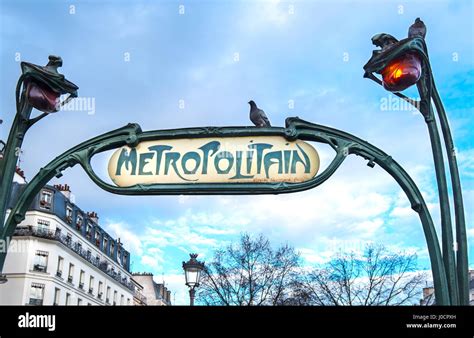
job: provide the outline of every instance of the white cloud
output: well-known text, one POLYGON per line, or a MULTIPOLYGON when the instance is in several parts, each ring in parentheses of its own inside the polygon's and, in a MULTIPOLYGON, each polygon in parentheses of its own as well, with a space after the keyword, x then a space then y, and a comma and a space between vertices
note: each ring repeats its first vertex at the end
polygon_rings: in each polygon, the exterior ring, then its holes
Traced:
POLYGON ((115 238, 120 238, 123 244, 124 242, 127 249, 137 255, 142 255, 143 253, 142 242, 140 238, 133 232, 129 228, 125 223, 119 222, 114 222, 108 219, 105 221, 104 228, 115 238))
POLYGON ((148 256, 149 255, 145 255, 141 257, 141 264, 142 264, 156 270, 160 269, 159 268, 159 264, 158 266, 159 260, 156 259, 156 257, 148 256))

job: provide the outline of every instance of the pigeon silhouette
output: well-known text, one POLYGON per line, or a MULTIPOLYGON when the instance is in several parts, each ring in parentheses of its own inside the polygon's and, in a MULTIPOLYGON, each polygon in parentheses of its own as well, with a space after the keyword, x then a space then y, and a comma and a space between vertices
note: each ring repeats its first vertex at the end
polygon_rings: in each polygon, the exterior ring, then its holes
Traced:
POLYGON ((258 127, 271 127, 271 126, 270 122, 264 111, 258 108, 256 104, 252 99, 248 102, 250 105, 250 120, 258 127))
POLYGON ((416 18, 415 22, 409 27, 408 36, 410 38, 416 37, 420 37, 425 38, 426 34, 426 27, 424 23, 420 18, 416 18))

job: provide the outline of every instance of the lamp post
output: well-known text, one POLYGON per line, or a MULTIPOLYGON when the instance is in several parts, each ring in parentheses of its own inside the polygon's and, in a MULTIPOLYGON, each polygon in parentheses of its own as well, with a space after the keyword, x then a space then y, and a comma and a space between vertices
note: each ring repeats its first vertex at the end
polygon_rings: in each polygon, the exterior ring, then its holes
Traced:
MULTIPOLYGON (((49 56, 49 61, 46 66, 40 66, 26 62, 21 62, 21 66, 22 74, 19 79, 16 88, 16 112, 6 144, 3 144, 2 155, 0 158, 0 230, 4 230, 5 219, 15 171, 22 144, 26 133, 30 127, 49 114, 59 111, 61 107, 72 99, 77 96, 78 87, 74 84, 65 79, 65 75, 58 73, 58 68, 62 66, 62 61, 61 57, 55 56, 49 56), (38 116, 31 118, 33 107, 42 112, 38 116), (60 101, 60 95, 69 94, 63 101, 60 101)), ((0 275, 1 281, 5 280, 5 275, 0 275)), ((0 261, 0 269, 3 264, 0 261)))
POLYGON ((364 76, 376 82, 395 95, 411 104, 420 111, 427 125, 429 133, 437 181, 441 218, 442 245, 443 261, 447 276, 450 300, 451 305, 468 305, 469 299, 468 278, 467 274, 468 268, 467 241, 465 220, 461 187, 455 150, 449 125, 446 114, 434 81, 425 40, 426 26, 418 17, 408 30, 408 38, 399 40, 388 34, 377 34, 372 39, 373 44, 382 49, 372 51, 373 55, 364 67, 365 72, 364 76), (451 179, 455 215, 456 245, 453 240, 453 229, 451 220, 450 207, 443 152, 435 114, 436 110, 442 130, 451 179), (399 92, 416 84, 420 97, 420 101, 410 98, 399 92), (375 76, 374 72, 382 76, 382 80, 375 76))
POLYGON ((21 63, 22 74, 18 81, 16 89, 16 114, 6 143, 3 150, 3 155, 0 161, 0 227, 3 227, 4 223, 8 200, 10 196, 12 183, 20 150, 26 133, 31 126, 46 116, 57 111, 72 98, 77 97, 77 93, 78 87, 74 84, 65 79, 64 75, 58 72, 58 68, 62 66, 62 61, 61 57, 55 56, 49 56, 49 63, 45 66, 40 66, 26 62, 21 63), (31 117, 33 107, 42 112, 41 114, 34 118, 31 117), (64 94, 69 94, 65 100, 60 103, 60 96, 64 94))
POLYGON ((183 262, 182 264, 185 274, 186 285, 190 288, 189 292, 190 296, 190 306, 194 306, 195 292, 195 288, 199 286, 200 283, 201 273, 204 269, 204 262, 199 262, 197 259, 198 254, 190 254, 190 260, 187 262, 183 262))

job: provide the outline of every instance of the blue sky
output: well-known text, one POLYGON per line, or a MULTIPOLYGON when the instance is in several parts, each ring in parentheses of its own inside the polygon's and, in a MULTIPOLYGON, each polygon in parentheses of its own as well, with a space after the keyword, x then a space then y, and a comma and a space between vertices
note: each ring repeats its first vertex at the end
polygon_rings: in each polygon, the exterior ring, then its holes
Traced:
MULTIPOLYGON (((95 111, 65 111, 49 116, 29 131, 24 143, 21 165, 30 178, 45 164, 61 152, 89 138, 132 122, 139 123, 144 130, 213 125, 249 125, 247 100, 253 99, 268 113, 273 125, 282 126, 286 117, 295 116, 348 131, 382 148, 399 162, 417 182, 438 222, 437 198, 428 134, 422 118, 411 110, 397 107, 395 97, 362 76, 362 68, 373 50, 370 39, 375 33, 386 32, 402 39, 413 20, 419 15, 428 27, 427 42, 437 85, 448 112, 457 149, 463 187, 470 246, 474 245, 474 160, 474 124, 473 9, 471 1, 296 1, 292 2, 210 1, 44 1, 0 0, 0 114, 4 122, 0 129, 0 139, 5 139, 14 114, 14 89, 20 72, 19 60, 45 65, 49 54, 59 55, 65 60, 61 72, 79 86, 79 95, 95 101, 95 111)), ((358 158, 349 158, 329 181, 312 191, 282 196, 195 197, 177 196, 132 197, 111 195, 95 186, 78 167, 70 170, 57 182, 69 184, 81 209, 98 211, 101 224, 112 234, 120 237, 132 254, 133 271, 152 271, 160 282, 163 278, 174 292, 177 304, 187 302, 181 266, 189 252, 198 252, 203 260, 210 259, 214 249, 237 239, 241 232, 264 233, 275 245, 287 242, 299 250, 307 265, 320 264, 339 249, 359 249, 368 241, 383 243, 393 249, 417 251, 421 268, 429 269, 429 262, 421 226, 404 195, 393 180, 379 168, 370 169, 358 158)), ((318 146, 324 167, 333 155, 327 148, 318 146)), ((94 161, 98 173, 105 174, 106 157, 94 161)), ((406 94, 417 95, 413 88, 406 94)))

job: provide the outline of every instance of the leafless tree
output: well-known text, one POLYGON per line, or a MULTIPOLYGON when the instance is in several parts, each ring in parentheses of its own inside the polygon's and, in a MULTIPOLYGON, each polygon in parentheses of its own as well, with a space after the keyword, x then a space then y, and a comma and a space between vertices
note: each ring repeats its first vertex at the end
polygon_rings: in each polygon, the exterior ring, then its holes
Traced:
POLYGON ((366 306, 377 305, 405 305, 415 303, 422 287, 427 279, 425 273, 417 272, 417 255, 400 252, 389 252, 384 246, 371 244, 366 247, 363 255, 358 255, 354 252, 337 254, 326 264, 322 267, 301 275, 294 283, 293 297, 287 300, 287 303, 295 305, 362 305, 366 306))
POLYGON ((259 305, 276 305, 284 303, 289 296, 295 273, 299 263, 299 257, 293 248, 287 245, 281 246, 276 250, 272 249, 269 241, 261 235, 255 238, 243 233, 238 244, 231 244, 227 248, 216 251, 212 261, 206 263, 206 267, 201 280, 201 284, 198 290, 198 302, 208 305, 238 305, 242 306, 259 305))

